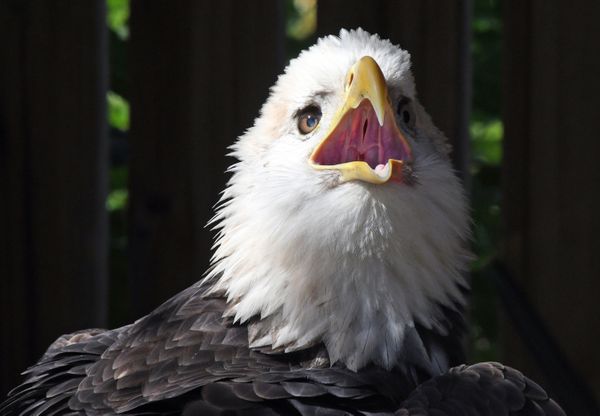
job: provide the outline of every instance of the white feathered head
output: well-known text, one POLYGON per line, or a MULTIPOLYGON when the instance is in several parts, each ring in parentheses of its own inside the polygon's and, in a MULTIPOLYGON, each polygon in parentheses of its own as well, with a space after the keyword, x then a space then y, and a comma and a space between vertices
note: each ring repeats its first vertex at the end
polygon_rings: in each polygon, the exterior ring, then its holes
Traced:
POLYGON ((294 59, 278 79, 255 124, 233 145, 233 154, 239 161, 230 168, 233 173, 213 222, 219 230, 210 276, 215 291, 224 291, 229 299, 231 315, 241 322, 260 317, 259 329, 251 332, 251 345, 293 350, 322 341, 326 345, 331 362, 341 361, 354 370, 372 362, 390 369, 398 362, 406 329, 416 323, 434 328, 440 318, 440 306, 464 301, 457 285, 464 284, 463 276, 469 256, 465 248, 470 226, 464 193, 448 159, 449 145, 417 100, 408 52, 360 29, 326 37, 294 59))

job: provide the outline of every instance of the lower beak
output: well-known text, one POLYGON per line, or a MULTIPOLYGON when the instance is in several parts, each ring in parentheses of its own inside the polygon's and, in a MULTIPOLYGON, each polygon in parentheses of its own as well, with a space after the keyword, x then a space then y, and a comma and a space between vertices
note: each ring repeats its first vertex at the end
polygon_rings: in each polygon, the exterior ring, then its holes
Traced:
POLYGON ((380 185, 391 180, 402 182, 404 169, 407 163, 412 162, 412 151, 406 139, 396 124, 394 112, 391 107, 385 79, 381 70, 373 58, 364 55, 349 71, 346 78, 346 90, 344 103, 333 118, 330 129, 323 140, 315 149, 309 158, 309 162, 313 168, 320 170, 332 170, 339 171, 342 182, 359 180, 380 185))

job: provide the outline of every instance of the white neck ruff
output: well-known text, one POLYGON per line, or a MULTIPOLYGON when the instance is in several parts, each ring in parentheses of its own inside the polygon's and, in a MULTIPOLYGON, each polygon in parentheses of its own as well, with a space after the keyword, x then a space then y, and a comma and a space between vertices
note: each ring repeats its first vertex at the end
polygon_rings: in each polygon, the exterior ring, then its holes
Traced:
POLYGON ((463 276, 470 257, 465 247, 469 231, 468 211, 460 183, 451 172, 448 161, 438 157, 431 157, 415 165, 419 182, 413 186, 399 185, 380 186, 357 183, 348 183, 334 187, 314 175, 305 175, 297 180, 285 182, 285 193, 280 179, 267 169, 252 169, 248 162, 238 163, 213 222, 220 228, 208 281, 214 282, 213 291, 225 291, 231 308, 228 313, 241 323, 259 315, 265 324, 259 336, 249 340, 252 347, 269 346, 289 351, 320 342, 325 344, 332 363, 339 361, 355 371, 371 362, 389 369, 398 363, 406 329, 416 323, 434 328, 441 319, 438 304, 465 303, 458 285, 466 285, 463 276), (252 175, 243 172, 263 172, 252 175))

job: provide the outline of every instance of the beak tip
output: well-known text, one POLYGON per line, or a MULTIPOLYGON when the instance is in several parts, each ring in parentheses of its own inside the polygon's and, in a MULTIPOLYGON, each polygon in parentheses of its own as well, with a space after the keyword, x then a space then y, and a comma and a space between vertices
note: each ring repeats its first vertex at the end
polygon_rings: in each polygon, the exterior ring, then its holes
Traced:
POLYGON ((385 112, 380 110, 376 112, 377 119, 381 128, 382 126, 383 128, 385 116, 385 112))

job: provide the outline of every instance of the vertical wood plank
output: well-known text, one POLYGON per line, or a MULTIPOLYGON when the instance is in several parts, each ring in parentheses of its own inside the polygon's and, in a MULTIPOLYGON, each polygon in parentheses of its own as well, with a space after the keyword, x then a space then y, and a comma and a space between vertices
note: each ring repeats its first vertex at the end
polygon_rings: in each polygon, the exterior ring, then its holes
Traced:
POLYGON ((337 34, 341 28, 355 28, 359 27, 389 39, 411 53, 414 73, 420 100, 432 117, 435 123, 449 138, 454 148, 453 162, 464 180, 468 182, 469 144, 468 121, 469 123, 471 93, 470 36, 471 0, 444 2, 433 0, 378 0, 369 2, 357 0, 326 0, 318 3, 318 30, 320 34, 337 34))
POLYGON ((283 3, 276 0, 249 2, 184 1, 172 2, 147 0, 133 2, 131 20, 130 66, 132 83, 131 88, 130 234, 132 302, 132 318, 146 313, 175 293, 201 278, 209 263, 212 233, 204 227, 213 214, 213 207, 225 182, 225 169, 233 161, 225 159, 226 147, 251 124, 283 64, 283 3))
POLYGON ((43 1, 5 1, 0 3, 0 47, 3 57, 0 73, 0 257, 1 348, 0 395, 15 384, 19 373, 36 360, 50 343, 61 334, 84 328, 105 325, 106 303, 107 218, 105 207, 107 163, 106 90, 107 83, 105 9, 103 0, 81 2, 73 0, 50 3, 43 1))
MULTIPOLYGON (((599 345, 596 329, 600 327, 597 299, 600 288, 600 261, 597 254, 600 249, 600 194, 596 190, 600 182, 598 124, 600 109, 596 102, 600 91, 600 57, 597 52, 597 41, 600 37, 600 4, 594 0, 580 2, 577 7, 554 1, 508 2, 504 18, 506 31, 504 82, 505 153, 504 174, 505 215, 507 234, 506 261, 573 365, 600 398, 600 359, 597 353, 599 345)), ((518 366, 536 371, 533 358, 527 355, 518 341, 511 337, 507 343, 506 358, 518 366)), ((572 414, 584 414, 575 409, 570 409, 572 414)))

